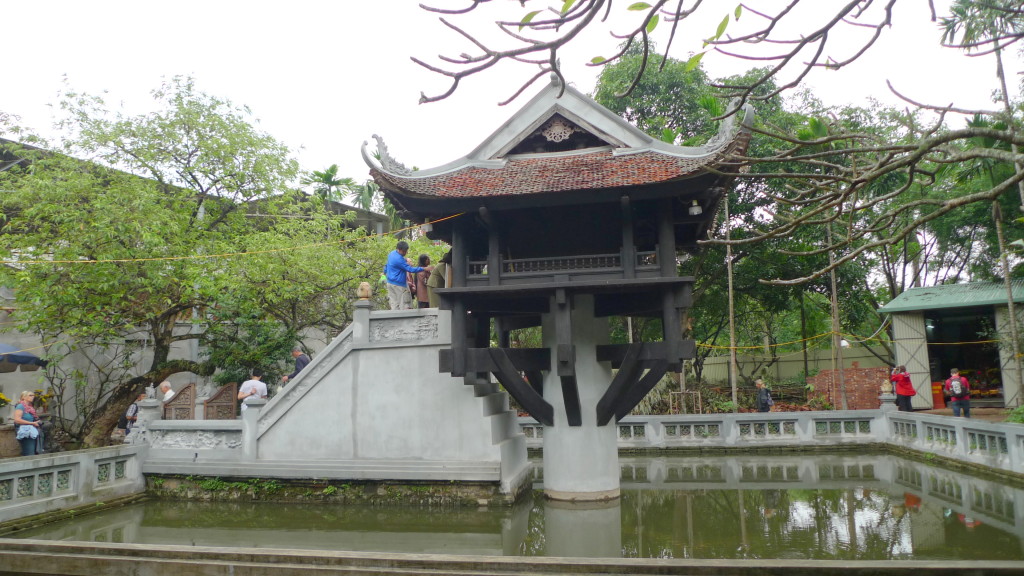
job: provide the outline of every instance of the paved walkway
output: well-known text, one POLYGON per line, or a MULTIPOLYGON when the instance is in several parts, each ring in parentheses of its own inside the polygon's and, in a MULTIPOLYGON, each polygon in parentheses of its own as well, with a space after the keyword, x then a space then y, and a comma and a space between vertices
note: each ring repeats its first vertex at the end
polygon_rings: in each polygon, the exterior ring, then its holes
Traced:
MULTIPOLYGON (((993 422, 1003 422, 1008 414, 1007 408, 995 408, 989 407, 979 408, 971 407, 971 419, 975 419, 993 422)), ((943 415, 952 417, 952 408, 943 408, 945 409, 924 410, 918 412, 932 414, 943 415)))

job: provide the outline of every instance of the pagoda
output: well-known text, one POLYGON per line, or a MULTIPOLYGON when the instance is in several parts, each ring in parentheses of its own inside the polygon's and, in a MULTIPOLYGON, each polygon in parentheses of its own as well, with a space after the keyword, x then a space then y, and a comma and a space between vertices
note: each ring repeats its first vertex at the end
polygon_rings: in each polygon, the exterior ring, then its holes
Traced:
POLYGON ((617 427, 608 425, 628 414, 668 371, 681 371, 683 361, 694 357, 694 342, 682 337, 682 316, 691 304, 692 278, 678 275, 679 256, 699 250, 698 242, 707 237, 720 204, 740 167, 736 159, 748 146, 753 111, 746 107, 722 121, 718 134, 701 147, 675 146, 651 137, 580 92, 553 81, 468 155, 436 168, 413 171, 394 160, 378 135, 376 159, 364 143, 363 156, 376 183, 405 218, 422 225, 428 237, 452 245, 451 281, 439 292, 443 308, 451 311, 452 349, 441 351, 439 369, 471 384, 492 374, 526 411, 544 426, 545 490, 550 497, 571 500, 609 499, 618 496, 617 427), (610 345, 606 318, 614 316, 660 318, 663 329, 661 341, 610 345), (541 325, 543 347, 511 348, 510 331, 541 325))

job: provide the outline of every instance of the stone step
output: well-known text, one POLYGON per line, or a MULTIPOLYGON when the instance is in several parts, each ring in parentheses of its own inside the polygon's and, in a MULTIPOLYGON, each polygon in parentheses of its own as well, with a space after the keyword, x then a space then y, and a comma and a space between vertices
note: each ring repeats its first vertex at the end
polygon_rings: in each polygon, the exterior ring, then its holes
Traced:
POLYGON ((735 559, 666 559, 490 557, 378 552, 346 552, 241 548, 235 549, 195 546, 40 541, 42 540, 5 540, 0 550, 0 574, 74 576, 146 574, 156 576, 194 574, 209 576, 300 576, 309 574, 361 576, 533 576, 566 574, 612 576, 626 575, 787 576, 889 574, 893 576, 983 574, 987 576, 1013 576, 1021 574, 1019 561, 995 561, 903 560, 896 562, 845 560, 735 559))
POLYGON ((305 478, 351 480, 369 480, 436 481, 440 480, 493 481, 500 479, 500 463, 432 462, 371 460, 273 461, 240 462, 236 461, 209 461, 173 458, 148 459, 143 466, 143 474, 194 475, 222 477, 305 478))
POLYGON ((481 398, 483 405, 483 415, 490 416, 507 412, 509 408, 508 395, 503 392, 494 392, 481 398))

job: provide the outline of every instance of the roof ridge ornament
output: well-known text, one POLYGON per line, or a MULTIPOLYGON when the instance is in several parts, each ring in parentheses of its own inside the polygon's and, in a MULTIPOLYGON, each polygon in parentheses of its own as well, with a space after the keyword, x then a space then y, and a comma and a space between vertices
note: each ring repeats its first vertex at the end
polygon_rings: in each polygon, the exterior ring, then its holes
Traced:
POLYGON ((736 133, 744 126, 748 126, 752 121, 753 110, 749 103, 745 103, 741 98, 734 98, 729 103, 728 108, 730 111, 728 116, 722 120, 718 132, 705 143, 704 147, 711 150, 719 148, 731 142, 734 138, 736 133))
POLYGON ((393 174, 407 176, 412 174, 412 170, 408 168, 403 164, 399 162, 390 155, 387 146, 379 135, 373 133, 372 137, 377 141, 377 159, 384 170, 393 174))

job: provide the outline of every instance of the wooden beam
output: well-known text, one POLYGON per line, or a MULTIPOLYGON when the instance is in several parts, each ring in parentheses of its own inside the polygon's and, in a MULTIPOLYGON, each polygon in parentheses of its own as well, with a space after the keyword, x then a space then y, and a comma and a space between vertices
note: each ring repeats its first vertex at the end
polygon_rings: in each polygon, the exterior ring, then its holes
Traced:
POLYGON ((618 398, 614 409, 616 422, 620 420, 630 412, 658 383, 667 371, 669 364, 663 361, 650 368, 647 372, 639 381, 634 383, 627 389, 625 393, 618 398))
MULTIPOLYGON (((687 339, 678 342, 678 349, 674 352, 663 342, 653 342, 643 343, 639 359, 643 367, 647 368, 653 365, 654 361, 663 360, 670 361, 670 357, 674 354, 676 358, 684 360, 695 358, 695 344, 693 340, 687 339)), ((601 345, 596 348, 597 361, 611 362, 613 368, 619 368, 623 361, 628 350, 629 344, 613 344, 611 345, 601 345)))
POLYGON ((532 386, 523 379, 509 358, 507 349, 489 348, 489 353, 496 368, 493 374, 504 387, 530 415, 543 425, 554 426, 554 409, 532 386))
POLYGON ((641 369, 640 354, 644 347, 642 343, 627 344, 626 352, 621 362, 621 366, 596 407, 597 415, 597 426, 605 426, 615 414, 620 400, 634 383, 641 369))
POLYGON ((556 348, 556 370, 561 382, 563 401, 570 426, 580 426, 582 422, 580 402, 575 369, 575 347, 572 343, 571 298, 565 289, 557 289, 555 293, 555 305, 554 316, 556 348))
POLYGON ((622 233, 621 264, 623 268, 623 273, 625 278, 630 279, 635 278, 636 254, 634 237, 632 207, 631 207, 629 195, 623 195, 620 200, 622 217, 622 233))
MULTIPOLYGON (((517 370, 525 372, 537 372, 550 370, 551 360, 550 350, 546 348, 514 349, 507 349, 506 354, 517 370)), ((467 373, 480 372, 494 372, 498 367, 493 362, 490 352, 491 348, 468 348, 464 350, 465 368, 467 373)), ((454 365, 454 351, 449 349, 439 351, 439 373, 451 373, 454 365)))

